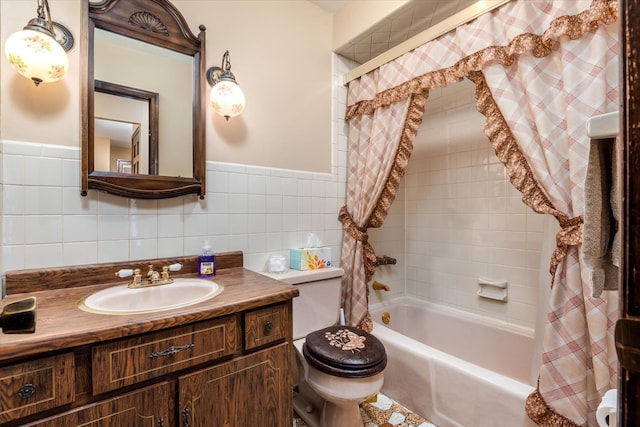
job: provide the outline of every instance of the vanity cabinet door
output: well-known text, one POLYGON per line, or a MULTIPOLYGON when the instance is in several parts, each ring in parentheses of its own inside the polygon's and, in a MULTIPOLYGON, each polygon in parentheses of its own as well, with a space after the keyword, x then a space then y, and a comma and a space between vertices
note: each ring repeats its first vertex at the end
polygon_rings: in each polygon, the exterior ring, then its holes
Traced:
POLYGON ((251 426, 290 427, 292 416, 292 379, 291 375, 292 347, 288 342, 203 370, 179 378, 179 427, 230 427, 251 426))
POLYGON ((25 417, 39 412, 73 402, 75 394, 74 385, 74 358, 72 352, 59 355, 16 364, 5 367, 0 367, 0 424, 25 417))
POLYGON ((23 426, 27 427, 104 427, 127 426, 146 427, 169 427, 175 425, 174 412, 174 401, 169 382, 163 382, 121 396, 91 404, 42 420, 23 426))

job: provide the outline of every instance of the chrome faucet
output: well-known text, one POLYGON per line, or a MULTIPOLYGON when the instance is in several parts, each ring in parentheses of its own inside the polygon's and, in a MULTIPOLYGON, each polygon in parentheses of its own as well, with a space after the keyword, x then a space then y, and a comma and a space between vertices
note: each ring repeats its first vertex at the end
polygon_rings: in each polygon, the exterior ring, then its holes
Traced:
POLYGON ((161 272, 154 270, 154 266, 150 264, 148 266, 148 271, 146 275, 146 280, 142 280, 142 275, 140 269, 122 269, 115 273, 116 276, 121 278, 133 276, 132 281, 128 283, 128 288, 140 288, 154 286, 164 285, 173 283, 173 279, 169 275, 169 271, 178 271, 182 269, 182 264, 177 263, 167 266, 163 266, 161 272))

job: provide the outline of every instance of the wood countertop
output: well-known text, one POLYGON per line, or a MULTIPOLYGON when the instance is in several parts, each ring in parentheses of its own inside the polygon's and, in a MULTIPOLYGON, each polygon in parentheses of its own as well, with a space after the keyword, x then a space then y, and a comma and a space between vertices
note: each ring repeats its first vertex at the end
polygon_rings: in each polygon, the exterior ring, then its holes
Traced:
MULTIPOLYGON (((37 314, 36 331, 32 334, 0 334, 0 363, 13 359, 37 355, 43 356, 48 353, 118 338, 170 328, 199 321, 228 315, 257 307, 286 301, 299 295, 299 291, 296 287, 267 277, 241 267, 231 267, 218 270, 217 275, 211 279, 224 287, 223 292, 209 300, 189 306, 170 310, 149 313, 120 315, 89 313, 78 308, 78 304, 96 291, 118 284, 123 284, 122 280, 104 285, 93 285, 62 288, 10 294, 0 302, 0 306, 32 296, 37 297, 37 314)), ((178 277, 197 277, 193 272, 178 277)), ((7 273, 7 287, 8 291, 10 277, 7 273)))

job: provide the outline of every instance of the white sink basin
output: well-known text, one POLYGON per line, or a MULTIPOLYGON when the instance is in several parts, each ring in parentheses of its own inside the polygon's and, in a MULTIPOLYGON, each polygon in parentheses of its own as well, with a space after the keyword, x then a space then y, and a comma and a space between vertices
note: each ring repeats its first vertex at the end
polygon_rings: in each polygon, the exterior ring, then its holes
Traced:
POLYGON ((221 293, 224 288, 213 281, 194 278, 176 278, 172 284, 132 289, 124 285, 115 286, 96 292, 85 299, 79 304, 79 308, 85 311, 104 314, 129 314, 164 311, 188 306, 205 301, 221 293))

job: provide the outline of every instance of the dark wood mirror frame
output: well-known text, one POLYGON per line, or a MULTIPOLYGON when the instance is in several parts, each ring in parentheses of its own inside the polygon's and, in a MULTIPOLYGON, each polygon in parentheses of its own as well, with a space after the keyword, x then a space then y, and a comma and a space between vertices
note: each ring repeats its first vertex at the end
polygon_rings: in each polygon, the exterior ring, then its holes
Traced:
POLYGON ((174 197, 189 194, 196 194, 203 198, 205 194, 206 161, 205 116, 204 106, 206 89, 205 68, 205 27, 201 25, 197 38, 190 30, 182 14, 168 0, 105 0, 98 2, 82 1, 82 21, 83 34, 81 46, 81 73, 81 121, 81 149, 82 153, 81 182, 81 194, 86 197, 89 189, 96 189, 120 196, 144 199, 157 199, 174 197), (191 56, 194 62, 193 85, 193 178, 153 175, 139 175, 94 171, 94 93, 95 89, 93 40, 95 28, 98 28, 191 56))

